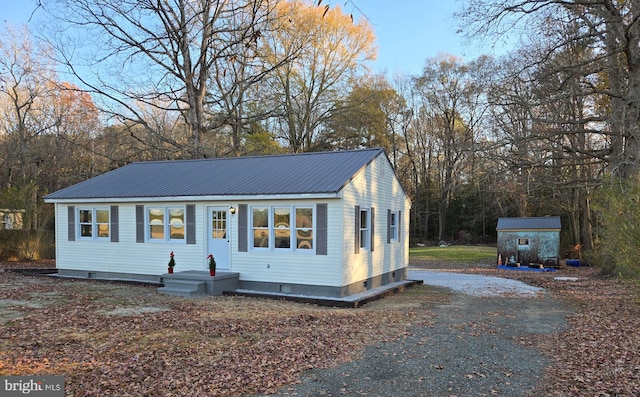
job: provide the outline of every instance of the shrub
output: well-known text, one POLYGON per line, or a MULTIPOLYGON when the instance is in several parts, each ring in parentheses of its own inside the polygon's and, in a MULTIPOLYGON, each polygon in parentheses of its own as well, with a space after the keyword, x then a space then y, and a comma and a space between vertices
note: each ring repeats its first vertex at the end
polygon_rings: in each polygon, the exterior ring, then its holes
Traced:
POLYGON ((616 275, 628 278, 640 279, 640 184, 637 179, 623 181, 616 179, 609 179, 596 193, 593 200, 593 208, 596 219, 596 237, 593 251, 589 255, 589 261, 598 266, 607 274, 616 275))
POLYGON ((29 261, 43 259, 53 258, 55 254, 54 236, 53 231, 41 230, 29 230, 14 229, 10 230, 0 230, 0 260, 8 260, 29 261))

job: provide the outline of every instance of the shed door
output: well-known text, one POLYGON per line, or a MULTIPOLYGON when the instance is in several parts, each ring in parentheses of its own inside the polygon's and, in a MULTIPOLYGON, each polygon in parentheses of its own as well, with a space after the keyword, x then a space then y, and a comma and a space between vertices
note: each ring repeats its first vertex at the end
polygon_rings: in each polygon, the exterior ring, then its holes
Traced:
MULTIPOLYGON (((213 254, 216 261, 217 269, 222 270, 229 270, 229 253, 230 249, 229 244, 229 225, 228 221, 229 217, 228 208, 224 207, 208 207, 208 254, 213 254)), ((208 260, 204 266, 208 269, 208 260)))

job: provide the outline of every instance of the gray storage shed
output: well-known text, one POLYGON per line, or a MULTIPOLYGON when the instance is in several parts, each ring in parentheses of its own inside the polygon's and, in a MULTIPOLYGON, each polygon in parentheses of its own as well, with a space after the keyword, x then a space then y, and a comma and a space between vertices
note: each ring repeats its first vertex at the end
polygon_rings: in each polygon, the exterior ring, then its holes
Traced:
POLYGON ((497 226, 497 250, 501 264, 518 263, 525 265, 532 263, 539 263, 547 267, 558 266, 559 262, 560 236, 561 224, 560 217, 556 216, 543 217, 499 218, 497 226))

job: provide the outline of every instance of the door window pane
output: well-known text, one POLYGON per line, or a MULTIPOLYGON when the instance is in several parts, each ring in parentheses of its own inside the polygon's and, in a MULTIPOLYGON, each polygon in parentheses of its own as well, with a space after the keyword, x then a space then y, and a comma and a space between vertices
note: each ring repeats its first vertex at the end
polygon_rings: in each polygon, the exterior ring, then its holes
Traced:
POLYGON ((226 217, 227 213, 226 211, 218 211, 214 210, 212 213, 212 223, 211 227, 212 235, 211 237, 215 239, 222 239, 226 238, 227 226, 227 221, 226 217))

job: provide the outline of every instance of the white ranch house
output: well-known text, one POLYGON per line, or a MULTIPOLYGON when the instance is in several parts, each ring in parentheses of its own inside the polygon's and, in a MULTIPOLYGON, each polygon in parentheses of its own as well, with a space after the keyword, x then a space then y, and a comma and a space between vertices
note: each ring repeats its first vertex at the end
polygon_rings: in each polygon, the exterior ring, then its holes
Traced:
POLYGON ((382 148, 346 151, 196 160, 141 162, 134 163, 47 195, 44 202, 55 204, 56 228, 56 263, 60 276, 131 279, 162 283, 170 276, 166 274, 170 251, 175 253, 176 273, 192 271, 203 273, 208 272, 207 255, 214 254, 217 264, 217 278, 229 274, 237 275, 237 288, 256 291, 342 297, 384 285, 405 280, 408 263, 408 233, 410 202, 382 148))

